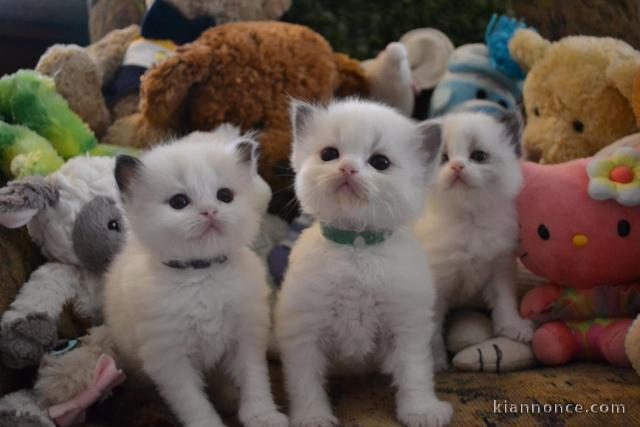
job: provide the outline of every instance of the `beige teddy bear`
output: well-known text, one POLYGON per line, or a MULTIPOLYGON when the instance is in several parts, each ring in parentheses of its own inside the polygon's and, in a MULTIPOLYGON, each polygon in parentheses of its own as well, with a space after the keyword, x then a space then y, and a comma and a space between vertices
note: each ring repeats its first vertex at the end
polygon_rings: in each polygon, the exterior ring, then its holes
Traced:
POLYGON ((529 70, 523 89, 524 101, 527 117, 527 124, 523 135, 525 151, 529 159, 546 163, 556 163, 593 155, 602 148, 624 136, 636 132, 638 125, 632 105, 634 81, 640 69, 640 53, 624 42, 616 39, 584 36, 570 36, 553 43, 546 40, 533 30, 519 30, 511 41, 509 47, 511 55, 522 67, 529 70))

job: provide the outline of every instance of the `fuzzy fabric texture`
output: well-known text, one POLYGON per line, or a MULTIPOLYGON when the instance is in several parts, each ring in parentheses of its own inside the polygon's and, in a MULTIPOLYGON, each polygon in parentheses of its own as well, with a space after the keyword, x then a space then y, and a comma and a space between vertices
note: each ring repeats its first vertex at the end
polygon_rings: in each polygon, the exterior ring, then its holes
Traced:
POLYGON ((558 163, 592 155, 605 146, 637 130, 637 118, 632 107, 634 103, 633 84, 640 68, 640 53, 624 42, 615 39, 581 36, 570 36, 553 43, 545 40, 533 30, 519 30, 508 45, 512 56, 524 69, 529 70, 523 89, 524 99, 528 122, 523 135, 525 149, 528 159, 545 163, 558 163))
POLYGON ((4 360, 14 367, 36 365, 44 352, 52 346, 57 336, 56 327, 65 306, 71 302, 78 313, 97 322, 101 322, 101 284, 99 264, 107 263, 124 231, 124 225, 117 203, 119 196, 113 175, 114 159, 97 157, 78 157, 69 161, 57 172, 45 178, 13 182, 0 190, 0 222, 5 226, 15 228, 27 223, 30 236, 50 262, 43 265, 33 272, 7 310, 2 313, 0 343, 4 360), (86 206, 96 202, 96 197, 108 198, 115 210, 103 209, 107 216, 102 216, 102 212, 86 211, 86 206), (95 242, 111 242, 105 251, 96 249, 95 242), (73 230, 81 227, 86 236, 74 239, 73 230), (78 250, 85 252, 89 249, 93 255, 92 259, 79 255, 78 250), (87 243, 85 239, 90 233, 94 242, 87 243), (93 223, 97 217, 100 221, 100 227, 93 223))
POLYGON ((67 45, 57 44, 50 47, 43 55, 36 66, 36 70, 53 78, 58 92, 67 100, 71 109, 82 118, 99 137, 103 136, 112 122, 112 113, 115 120, 124 115, 133 113, 129 104, 134 103, 137 111, 137 95, 134 100, 128 98, 108 108, 102 93, 102 87, 112 79, 117 69, 121 64, 127 47, 133 39, 139 35, 139 27, 133 25, 124 29, 112 31, 103 39, 86 48, 74 45, 67 45))
MULTIPOLYGON (((336 56, 324 38, 304 26, 274 22, 245 22, 218 26, 206 31, 196 42, 178 49, 175 55, 147 73, 142 84, 141 109, 145 119, 153 126, 183 132, 193 130, 210 130, 225 122, 240 126, 243 131, 251 129, 259 130, 262 150, 260 161, 260 173, 271 186, 274 194, 273 204, 277 210, 283 210, 293 197, 290 187, 292 182, 288 159, 290 147, 289 97, 325 103, 336 93, 346 96, 366 93, 366 79, 358 63, 344 56, 336 56), (348 91, 342 84, 348 84, 348 91)), ((144 141, 129 141, 125 143, 137 145, 144 141)))

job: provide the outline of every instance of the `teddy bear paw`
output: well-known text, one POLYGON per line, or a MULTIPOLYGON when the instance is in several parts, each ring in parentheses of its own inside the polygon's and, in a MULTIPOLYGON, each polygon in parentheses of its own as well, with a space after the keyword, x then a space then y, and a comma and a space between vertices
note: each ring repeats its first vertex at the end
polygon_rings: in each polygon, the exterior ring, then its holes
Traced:
POLYGON ((55 345, 57 337, 57 325, 48 315, 38 313, 29 315, 11 322, 3 324, 0 334, 0 353, 2 353, 2 360, 7 366, 14 369, 18 369, 38 364, 42 356, 55 345))

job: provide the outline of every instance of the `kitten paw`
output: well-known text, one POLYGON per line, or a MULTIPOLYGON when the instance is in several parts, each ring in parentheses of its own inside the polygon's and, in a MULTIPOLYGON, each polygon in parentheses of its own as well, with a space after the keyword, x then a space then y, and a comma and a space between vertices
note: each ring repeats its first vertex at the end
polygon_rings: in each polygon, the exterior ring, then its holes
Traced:
POLYGON ((518 317, 501 325, 496 325, 495 330, 495 335, 509 338, 523 342, 530 342, 533 336, 533 323, 529 320, 518 317))
POLYGON ((448 424, 453 414, 453 408, 451 404, 445 401, 435 400, 423 406, 422 410, 418 412, 416 411, 405 414, 399 414, 399 420, 407 427, 441 427, 448 424))
POLYGON ((288 427, 289 424, 287 416, 277 411, 273 411, 265 414, 258 415, 250 417, 243 422, 244 427, 288 427))
POLYGON ((334 427, 339 425, 338 419, 330 414, 328 415, 314 415, 300 418, 292 419, 291 424, 292 427, 334 427))

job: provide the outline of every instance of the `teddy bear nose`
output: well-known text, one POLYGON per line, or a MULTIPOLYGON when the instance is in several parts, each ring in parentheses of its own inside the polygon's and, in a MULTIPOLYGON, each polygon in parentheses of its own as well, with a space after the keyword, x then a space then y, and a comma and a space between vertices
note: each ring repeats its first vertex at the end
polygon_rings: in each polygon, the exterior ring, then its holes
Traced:
POLYGON ((572 244, 576 247, 583 247, 587 245, 589 241, 588 237, 586 235, 582 234, 577 234, 573 236, 572 240, 572 244))

